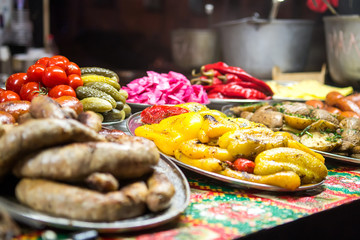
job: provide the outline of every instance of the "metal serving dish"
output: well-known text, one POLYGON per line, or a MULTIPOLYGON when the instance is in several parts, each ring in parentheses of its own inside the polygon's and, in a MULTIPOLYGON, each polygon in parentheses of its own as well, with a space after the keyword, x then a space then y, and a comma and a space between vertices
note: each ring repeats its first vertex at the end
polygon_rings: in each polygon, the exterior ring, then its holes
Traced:
POLYGON ((19 203, 13 195, 2 195, 0 198, 0 206, 6 209, 13 218, 18 221, 36 228, 42 228, 46 226, 69 230, 88 230, 92 229, 104 233, 127 232, 147 229, 162 225, 175 219, 183 212, 190 202, 190 190, 189 185, 185 176, 175 164, 167 158, 162 156, 158 164, 155 168, 160 172, 163 172, 173 184, 176 191, 171 202, 171 206, 167 209, 158 213, 150 213, 150 212, 138 217, 112 222, 93 222, 74 220, 49 215, 32 209, 19 203))
MULTIPOLYGON (((240 180, 204 170, 190 165, 185 164, 178 160, 170 156, 161 153, 162 156, 172 161, 179 166, 196 173, 217 180, 224 182, 234 187, 249 189, 253 189, 270 191, 275 192, 294 192, 308 190, 316 188, 322 185, 323 181, 319 183, 315 184, 304 185, 292 191, 292 190, 287 189, 275 186, 265 184, 261 184, 248 181, 240 180)), ((128 129, 129 133, 133 135, 136 128, 142 125, 140 116, 140 112, 138 112, 129 117, 126 124, 128 129)))

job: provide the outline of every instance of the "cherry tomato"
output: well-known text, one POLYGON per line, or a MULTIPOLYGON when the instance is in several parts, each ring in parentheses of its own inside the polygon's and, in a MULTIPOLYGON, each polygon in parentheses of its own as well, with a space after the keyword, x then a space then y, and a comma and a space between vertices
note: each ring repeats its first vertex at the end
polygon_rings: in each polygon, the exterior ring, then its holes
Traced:
POLYGON ((65 56, 56 55, 52 57, 48 60, 47 67, 52 66, 57 66, 63 69, 64 70, 68 69, 67 68, 67 65, 69 62, 68 58, 64 57, 65 56))
POLYGON ((65 70, 68 76, 72 74, 76 74, 80 76, 81 76, 81 70, 79 66, 75 63, 74 62, 70 62, 66 65, 66 69, 65 70))
POLYGON ((23 85, 20 91, 20 96, 22 100, 25 100, 30 101, 35 97, 41 93, 42 93, 41 84, 37 82, 30 82, 23 85))
POLYGON ((44 58, 40 58, 35 64, 42 65, 46 67, 50 58, 48 57, 42 57, 44 58))
POLYGON ((15 73, 8 77, 5 84, 6 89, 9 90, 16 92, 18 95, 20 92, 20 90, 23 84, 25 84, 27 81, 27 74, 25 73, 15 73))
POLYGON ((44 74, 42 80, 43 85, 47 87, 51 88, 57 85, 68 85, 68 79, 66 74, 64 70, 61 68, 57 66, 50 66, 45 69, 44 74))
POLYGON ((69 107, 75 110, 76 113, 78 114, 82 112, 83 112, 83 105, 78 98, 71 96, 62 96, 58 98, 55 98, 55 101, 59 103, 62 107, 69 107))
POLYGON ((10 90, 5 90, 0 93, 0 102, 15 101, 16 101, 20 100, 20 96, 15 92, 10 90))
POLYGON ((54 87, 49 91, 48 95, 53 98, 58 98, 62 96, 71 96, 76 97, 76 93, 74 89, 68 85, 58 85, 54 87))
POLYGON ((247 159, 241 158, 237 158, 233 163, 233 168, 238 171, 249 172, 247 173, 252 173, 254 172, 255 164, 253 161, 247 159))
POLYGON ((41 65, 33 64, 35 65, 31 65, 27 70, 27 81, 30 82, 36 82, 40 83, 42 80, 43 75, 45 70, 45 66, 41 65))
POLYGON ((82 86, 83 86, 83 81, 81 77, 79 75, 75 74, 72 74, 68 76, 68 85, 72 87, 72 88, 76 90, 77 87, 82 86))
POLYGON ((6 90, 2 88, 1 88, 0 89, 0 94, 6 90))

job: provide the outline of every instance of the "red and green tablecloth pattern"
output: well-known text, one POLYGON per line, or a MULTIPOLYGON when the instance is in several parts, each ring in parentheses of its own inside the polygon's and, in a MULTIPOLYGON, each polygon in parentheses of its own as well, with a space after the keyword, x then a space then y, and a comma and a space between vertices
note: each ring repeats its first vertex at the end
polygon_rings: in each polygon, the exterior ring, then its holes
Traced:
MULTIPOLYGON (((273 227, 331 208, 360 199, 360 167, 352 166, 342 167, 336 163, 327 164, 329 171, 328 177, 322 186, 310 191, 293 193, 271 193, 263 191, 238 189, 225 185, 207 181, 206 179, 192 176, 188 177, 191 188, 191 203, 185 211, 176 222, 165 227, 137 235, 102 236, 102 239, 134 239, 138 240, 157 239, 194 239, 230 239, 242 236, 264 229, 273 227)), ((41 232, 32 232, 31 234, 21 236, 15 239, 40 239, 41 232)))

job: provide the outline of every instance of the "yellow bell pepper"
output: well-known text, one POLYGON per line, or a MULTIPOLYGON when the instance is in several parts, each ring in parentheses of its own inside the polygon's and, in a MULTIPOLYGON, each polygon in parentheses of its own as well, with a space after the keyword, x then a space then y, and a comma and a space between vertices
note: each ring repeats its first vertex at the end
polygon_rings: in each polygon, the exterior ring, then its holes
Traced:
POLYGON ((219 172, 223 170, 222 162, 218 159, 214 158, 210 158, 194 159, 188 157, 179 150, 176 150, 175 153, 175 158, 180 161, 188 165, 196 167, 202 169, 206 171, 213 172, 219 172))
POLYGON ((258 183, 262 184, 266 184, 276 186, 287 189, 292 190, 294 190, 299 187, 301 183, 300 178, 295 172, 289 171, 279 172, 272 174, 262 176, 258 175, 252 174, 245 172, 236 171, 229 168, 225 168, 224 170, 220 172, 220 174, 237 179, 242 180, 258 183))
POLYGON ((184 108, 192 112, 199 112, 207 110, 208 110, 210 109, 205 106, 205 105, 195 102, 190 102, 188 103, 178 104, 174 106, 184 108))
POLYGON ((327 169, 325 165, 321 160, 310 154, 301 150, 294 148, 284 147, 280 147, 264 151, 257 155, 255 159, 255 164, 254 173, 257 175, 267 175, 285 171, 292 171, 299 175, 302 184, 306 184, 317 183, 323 180, 327 175, 327 169))
POLYGON ((220 137, 218 141, 219 147, 227 149, 232 156, 240 158, 255 159, 256 156, 263 151, 268 149, 280 147, 286 147, 288 139, 280 135, 276 134, 271 130, 267 128, 257 127, 259 128, 244 128, 227 132, 220 137))
POLYGON ((160 150, 164 153, 168 155, 174 156, 174 153, 181 143, 187 140, 197 138, 198 133, 203 122, 203 117, 198 113, 194 112, 190 112, 163 119, 159 124, 144 125, 136 128, 134 132, 136 136, 144 137, 153 141, 160 150))
POLYGON ((225 149, 221 148, 217 146, 213 146, 201 143, 198 139, 193 139, 183 142, 179 147, 179 151, 180 151, 185 155, 190 158, 196 159, 209 158, 214 158, 218 159, 222 161, 233 161, 236 159, 225 149))

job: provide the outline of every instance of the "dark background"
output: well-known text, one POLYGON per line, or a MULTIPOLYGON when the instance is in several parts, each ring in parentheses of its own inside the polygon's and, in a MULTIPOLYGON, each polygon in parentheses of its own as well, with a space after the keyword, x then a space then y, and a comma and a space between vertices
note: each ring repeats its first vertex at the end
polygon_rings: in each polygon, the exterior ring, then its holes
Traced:
MULTIPOLYGON (((204 10, 204 5, 211 2, 214 6, 214 11, 211 18, 213 24, 229 20, 233 20, 251 16, 257 11, 262 19, 268 17, 271 8, 272 0, 75 0, 51 0, 51 31, 60 54, 64 55, 81 66, 98 66, 108 68, 121 73, 132 73, 143 72, 149 69, 157 71, 182 71, 173 62, 171 51, 171 42, 170 35, 172 30, 180 28, 209 28, 209 19, 204 10)), ((328 11, 324 13, 313 12, 306 5, 306 0, 286 0, 279 6, 278 19, 305 19, 314 20, 316 24, 314 30, 308 59, 304 71, 320 71, 322 64, 326 62, 324 31, 322 16, 332 14, 328 11)), ((30 0, 28 4, 34 24, 34 47, 43 47, 42 36, 42 0, 30 0)), ((352 9, 346 9, 350 1, 355 5, 360 5, 360 1, 344 0, 340 0, 339 11, 350 12, 360 8, 356 6, 352 9)))

